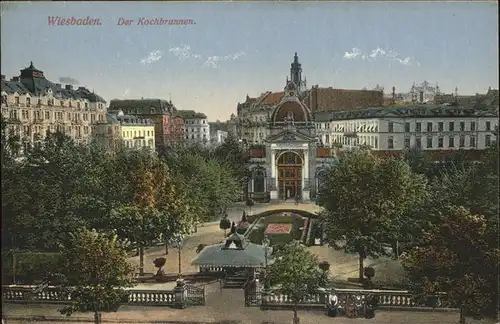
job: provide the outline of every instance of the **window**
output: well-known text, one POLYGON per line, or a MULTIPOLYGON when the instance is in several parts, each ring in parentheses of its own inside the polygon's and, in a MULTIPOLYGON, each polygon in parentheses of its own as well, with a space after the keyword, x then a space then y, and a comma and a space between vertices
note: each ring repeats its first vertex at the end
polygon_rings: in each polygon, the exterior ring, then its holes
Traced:
POLYGON ((444 139, 441 137, 439 137, 438 140, 438 148, 443 148, 444 143, 444 139))
POLYGON ((77 101, 77 109, 80 109, 80 105, 81 106, 79 101, 78 103, 77 101))
POLYGON ((491 135, 486 135, 485 138, 485 147, 489 147, 491 144, 491 135))
POLYGON ((491 122, 490 121, 486 121, 486 131, 491 131, 491 122))
POLYGON ((28 96, 26 99, 26 104, 29 108, 31 105, 31 100, 28 96))
POLYGON ((452 132, 454 131, 454 122, 449 122, 449 131, 452 132))
POLYGON ((88 109, 88 103, 85 103, 84 107, 86 108, 84 109, 88 109))
POLYGON ((388 131, 389 133, 393 133, 394 131, 394 124, 393 122, 389 122, 388 125, 388 131))
POLYGON ((389 137, 388 140, 388 149, 393 149, 394 147, 394 139, 391 137, 389 137))
POLYGON ((62 99, 60 102, 60 106, 63 107, 64 107, 64 102, 62 99))
POLYGON ((475 131, 476 129, 476 123, 474 122, 470 122, 470 131, 475 131))
POLYGON ((415 147, 420 149, 422 147, 421 138, 416 138, 415 145, 416 143, 415 147))
POLYGON ((416 124, 416 132, 421 132, 421 124, 422 123, 418 122, 416 124))
POLYGON ((470 147, 476 148, 474 147, 476 147, 476 137, 474 136, 470 136, 470 147))
POLYGON ((433 138, 429 136, 428 135, 426 139, 427 141, 427 148, 432 148, 433 144, 433 138))
POLYGON ((410 132, 410 124, 411 123, 407 122, 405 124, 405 132, 408 133, 410 132))
POLYGON ((374 148, 378 148, 378 139, 376 136, 374 139, 374 148))
POLYGON ((451 148, 455 147, 454 146, 454 137, 449 137, 449 143, 448 147, 451 148))
POLYGON ((45 113, 45 119, 50 119, 50 113, 51 112, 47 111, 45 113))
POLYGON ((427 132, 432 132, 433 130, 433 126, 432 122, 428 122, 427 125, 427 132))
POLYGON ((410 138, 405 138, 404 142, 405 144, 405 148, 409 149, 411 145, 411 143, 410 138))
POLYGON ((465 122, 460 122, 460 131, 465 131, 465 122))
POLYGON ((459 146, 460 148, 465 147, 465 137, 464 135, 460 135, 459 140, 459 146))
POLYGON ((329 143, 330 141, 329 135, 327 135, 329 134, 325 135, 325 143, 329 143))
POLYGON ((15 99, 15 104, 17 104, 17 106, 20 102, 20 100, 18 96, 16 96, 15 99))
POLYGON ((444 123, 442 122, 438 122, 438 131, 441 132, 444 130, 444 123))

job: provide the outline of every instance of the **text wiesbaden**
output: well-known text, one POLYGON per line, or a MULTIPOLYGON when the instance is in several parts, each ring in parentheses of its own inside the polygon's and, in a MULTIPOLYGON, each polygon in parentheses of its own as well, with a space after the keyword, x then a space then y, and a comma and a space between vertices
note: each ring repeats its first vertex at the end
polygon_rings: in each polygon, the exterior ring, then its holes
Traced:
POLYGON ((99 26, 103 24, 99 18, 92 18, 88 16, 85 18, 65 17, 53 16, 49 16, 48 18, 48 22, 49 26, 99 26))

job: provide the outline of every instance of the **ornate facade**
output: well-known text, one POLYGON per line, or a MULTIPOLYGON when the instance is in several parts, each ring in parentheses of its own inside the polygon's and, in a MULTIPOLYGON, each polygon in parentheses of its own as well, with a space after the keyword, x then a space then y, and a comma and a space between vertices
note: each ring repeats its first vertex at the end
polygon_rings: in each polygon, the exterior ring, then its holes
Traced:
POLYGON ((298 196, 303 200, 314 199, 321 184, 322 176, 327 168, 348 150, 361 146, 369 146, 374 154, 382 156, 400 155, 412 147, 420 148, 436 160, 441 160, 460 150, 472 159, 477 159, 483 150, 494 143, 496 137, 494 130, 498 125, 498 91, 494 90, 473 107, 415 103, 407 105, 394 105, 387 107, 383 105, 383 92, 378 89, 373 91, 359 90, 348 90, 314 87, 308 90, 302 88, 301 74, 296 72, 299 67, 294 59, 291 71, 291 81, 287 81, 284 91, 275 93, 268 92, 257 98, 247 98, 246 102, 238 105, 238 115, 231 118, 232 132, 250 148, 253 175, 248 190, 255 200, 276 199, 293 199, 298 196))
POLYGON ((22 70, 19 77, 15 77, 8 81, 2 74, 1 87, 1 102, 2 116, 6 119, 8 130, 11 135, 19 136, 25 149, 43 140, 49 132, 61 131, 73 138, 76 142, 85 143, 91 141, 92 127, 95 123, 106 120, 106 103, 103 98, 83 87, 74 89, 72 85, 61 86, 46 79, 43 71, 36 69, 32 62, 29 67, 22 70))

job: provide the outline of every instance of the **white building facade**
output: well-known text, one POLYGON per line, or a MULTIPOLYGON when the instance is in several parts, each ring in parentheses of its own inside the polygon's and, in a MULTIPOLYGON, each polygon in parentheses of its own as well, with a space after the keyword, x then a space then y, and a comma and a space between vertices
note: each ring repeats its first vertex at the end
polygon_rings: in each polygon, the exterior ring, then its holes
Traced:
POLYGON ((178 110, 176 113, 183 117, 184 121, 184 129, 185 141, 186 145, 190 145, 197 144, 206 145, 210 143, 210 126, 208 122, 207 116, 205 114, 196 112, 191 110, 178 110))
POLYGON ((333 113, 315 116, 318 140, 326 147, 342 147, 343 150, 362 145, 368 146, 375 151, 400 151, 411 148, 416 148, 424 150, 483 150, 491 145, 496 138, 493 132, 498 125, 498 113, 493 110, 478 110, 458 107, 420 105, 422 106, 406 106, 402 109, 396 107, 333 113))
POLYGON ((228 132, 221 130, 215 130, 213 133, 211 140, 212 144, 212 145, 217 146, 223 144, 226 140, 228 136, 228 132))

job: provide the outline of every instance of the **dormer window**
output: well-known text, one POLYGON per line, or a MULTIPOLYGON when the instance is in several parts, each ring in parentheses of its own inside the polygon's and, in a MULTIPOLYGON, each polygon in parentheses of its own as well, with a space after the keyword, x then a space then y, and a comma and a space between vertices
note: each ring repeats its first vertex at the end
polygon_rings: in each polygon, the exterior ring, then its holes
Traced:
POLYGON ((81 107, 80 102, 77 102, 77 109, 80 109, 81 107))
POLYGON ((31 106, 31 101, 29 97, 27 97, 26 100, 26 104, 28 107, 31 106))
POLYGON ((19 105, 18 104, 20 103, 20 99, 17 95, 15 98, 15 104, 19 105))
POLYGON ((60 102, 60 106, 63 107, 64 107, 64 102, 62 99, 60 102))
POLYGON ((85 109, 88 109, 88 103, 85 103, 85 107, 84 105, 85 109))

